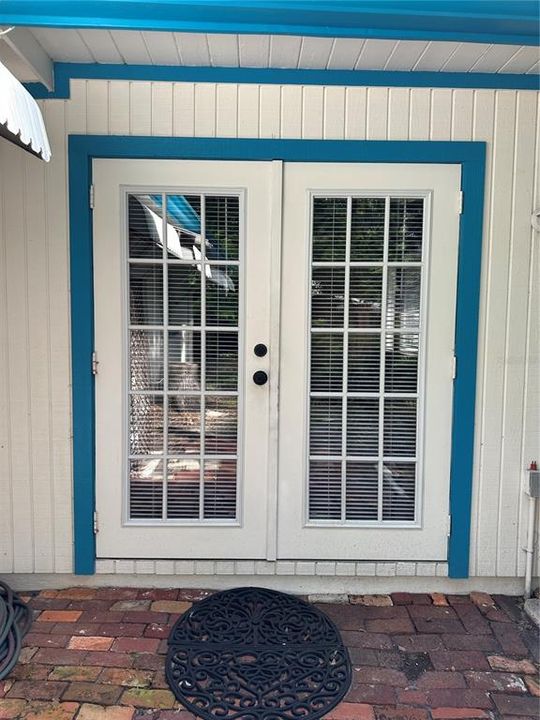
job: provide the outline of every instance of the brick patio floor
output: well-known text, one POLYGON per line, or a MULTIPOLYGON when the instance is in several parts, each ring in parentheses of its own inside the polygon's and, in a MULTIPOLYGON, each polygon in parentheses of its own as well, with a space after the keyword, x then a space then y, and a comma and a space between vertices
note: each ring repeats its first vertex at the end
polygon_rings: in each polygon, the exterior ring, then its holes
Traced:
MULTIPOLYGON (((353 668, 353 682, 346 700, 326 717, 330 720, 440 720, 488 718, 537 719, 540 715, 540 689, 538 673, 539 634, 522 613, 519 599, 475 593, 470 596, 393 594, 389 596, 350 596, 348 603, 318 605, 336 622, 350 651, 353 668)), ((164 678, 163 666, 167 635, 179 615, 208 591, 116 588, 75 588, 58 591, 43 591, 26 597, 36 616, 17 666, 8 680, 0 681, 0 720, 19 718, 27 720, 172 720, 190 720, 193 716, 176 704, 164 678)))

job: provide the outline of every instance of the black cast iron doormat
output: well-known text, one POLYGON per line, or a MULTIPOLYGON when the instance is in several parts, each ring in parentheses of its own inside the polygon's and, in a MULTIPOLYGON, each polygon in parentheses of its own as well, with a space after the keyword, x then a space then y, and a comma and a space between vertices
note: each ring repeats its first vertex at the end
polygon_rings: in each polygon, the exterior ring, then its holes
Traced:
POLYGON ((167 681, 176 697, 188 710, 207 720, 291 720, 295 719, 314 720, 323 716, 342 700, 349 688, 351 680, 351 666, 349 657, 338 630, 330 619, 316 608, 297 598, 280 592, 256 588, 239 588, 215 594, 197 603, 177 621, 170 634, 166 666, 167 681))

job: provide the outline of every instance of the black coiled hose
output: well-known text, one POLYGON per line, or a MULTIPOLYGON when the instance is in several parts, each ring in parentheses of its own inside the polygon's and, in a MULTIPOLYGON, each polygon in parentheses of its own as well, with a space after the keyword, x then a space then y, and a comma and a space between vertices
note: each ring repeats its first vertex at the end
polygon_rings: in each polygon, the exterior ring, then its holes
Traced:
POLYGON ((28 631, 32 621, 32 615, 30 610, 20 597, 6 584, 0 581, 0 680, 6 677, 16 664, 21 650, 22 640, 28 631))

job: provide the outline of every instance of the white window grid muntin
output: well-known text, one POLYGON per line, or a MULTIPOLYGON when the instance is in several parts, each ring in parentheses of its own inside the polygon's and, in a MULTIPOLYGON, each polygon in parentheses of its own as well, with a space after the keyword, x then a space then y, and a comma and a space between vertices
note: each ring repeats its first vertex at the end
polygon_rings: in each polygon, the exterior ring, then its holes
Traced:
MULTIPOLYGON (((121 235, 121 291, 123 304, 122 353, 123 358, 122 409, 122 526, 185 526, 198 527, 217 526, 240 527, 243 523, 244 452, 245 352, 245 299, 246 291, 245 266, 246 192, 244 188, 137 186, 122 185, 120 189, 121 235), (166 208, 166 195, 201 196, 201 237, 205 236, 204 198, 209 196, 224 197, 237 197, 239 201, 239 237, 238 260, 209 261, 202 256, 198 259, 167 259, 167 244, 163 243, 161 258, 129 258, 128 199, 130 195, 143 195, 158 194, 162 196, 162 207, 166 208), (163 427, 163 453, 144 455, 130 453, 129 436, 129 399, 132 393, 130 384, 130 333, 132 329, 163 331, 163 369, 166 392, 146 390, 133 393, 139 395, 161 395, 164 399, 179 395, 200 398, 201 436, 199 454, 168 453, 168 403, 164 402, 163 427), (216 326, 167 325, 168 313, 168 265, 200 266, 201 278, 201 318, 205 318, 206 265, 238 266, 238 327, 216 326), (129 267, 136 264, 163 266, 163 325, 130 325, 129 267), (168 333, 177 330, 201 331, 201 388, 196 391, 169 392, 168 387, 168 333), (222 330, 238 334, 238 382, 236 390, 209 391, 204 387, 205 348, 205 329, 213 332, 222 330), (163 462, 162 518, 130 518, 130 460, 158 458, 163 462), (237 437, 236 454, 204 454, 204 403, 207 396, 222 396, 237 397, 237 437), (219 518, 202 519, 204 508, 203 501, 205 460, 236 460, 236 515, 235 519, 219 518), (167 506, 167 472, 169 460, 199 461, 199 518, 166 518, 167 506)), ((161 219, 163 237, 166 237, 167 211, 161 219)))
MULTIPOLYGON (((432 235, 432 190, 406 189, 377 191, 323 190, 307 190, 306 234, 307 298, 305 315, 306 359, 304 368, 307 387, 304 411, 303 456, 303 527, 383 528, 422 529, 423 520, 425 487, 424 471, 425 402, 428 305, 430 278, 430 243, 432 235), (418 335, 417 393, 401 393, 385 392, 383 372, 379 379, 379 392, 346 391, 347 379, 348 343, 343 345, 343 391, 311 391, 311 336, 318 333, 325 334, 335 333, 343 335, 345 341, 349 334, 381 334, 380 368, 384 367, 385 358, 384 347, 386 337, 391 334, 418 335), (386 329, 386 291, 388 272, 383 272, 380 328, 348 328, 349 311, 348 304, 350 267, 418 267, 421 271, 421 285, 419 323, 417 328, 395 331, 386 329), (379 398, 379 456, 329 455, 310 455, 311 397, 340 398, 379 398), (383 485, 382 480, 384 462, 409 462, 415 465, 415 491, 414 520, 345 520, 346 486, 346 464, 349 460, 378 463, 378 515, 382 518, 383 485), (346 245, 346 261, 312 261, 313 236, 312 231, 314 198, 347 198, 346 245), (422 261, 404 262, 388 261, 390 199, 423 198, 422 261), (385 208, 383 261, 350 261, 352 200, 358 198, 385 198, 385 208), (342 267, 346 270, 343 327, 325 328, 313 328, 311 318, 311 281, 313 267, 342 267), (382 447, 384 440, 384 413, 381 409, 386 398, 398 398, 417 399, 416 434, 416 456, 383 456, 382 447), (309 498, 310 464, 312 460, 341 462, 341 519, 310 519, 309 514, 309 498)), ((346 426, 346 402, 342 402, 342 449, 347 443, 346 426)))

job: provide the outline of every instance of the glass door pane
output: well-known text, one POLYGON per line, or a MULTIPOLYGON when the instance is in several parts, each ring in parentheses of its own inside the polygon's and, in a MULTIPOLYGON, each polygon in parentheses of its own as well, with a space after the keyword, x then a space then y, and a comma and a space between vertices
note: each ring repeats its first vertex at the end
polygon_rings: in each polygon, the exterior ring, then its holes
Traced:
POLYGON ((311 253, 310 415, 309 437, 308 521, 347 523, 402 521, 416 521, 419 347, 422 321, 421 292, 423 259, 424 197, 362 197, 346 195, 339 197, 314 197, 312 202, 311 253))
POLYGON ((128 197, 128 273, 129 393, 128 432, 129 440, 128 521, 176 522, 235 521, 238 517, 238 402, 240 306, 241 286, 239 216, 239 199, 238 195, 182 194, 139 194, 128 197))

